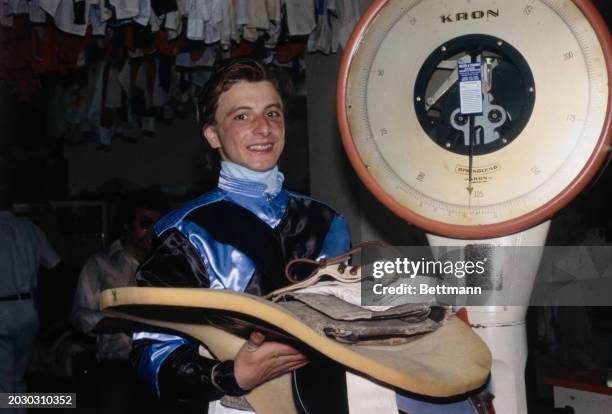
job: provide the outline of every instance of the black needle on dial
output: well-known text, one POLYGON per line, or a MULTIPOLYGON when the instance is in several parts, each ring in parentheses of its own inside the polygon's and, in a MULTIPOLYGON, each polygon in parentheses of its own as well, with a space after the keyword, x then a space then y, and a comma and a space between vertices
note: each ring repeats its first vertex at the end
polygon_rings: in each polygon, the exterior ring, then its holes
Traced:
POLYGON ((468 186, 466 188, 471 197, 471 195, 473 190, 472 183, 473 158, 473 152, 475 128, 474 125, 475 120, 474 115, 468 115, 469 131, 469 150, 468 155, 469 153, 468 168, 468 186))
MULTIPOLYGON (((475 137, 476 129, 475 123, 476 119, 474 114, 470 114, 468 117, 469 127, 469 147, 468 151, 469 156, 468 163, 468 186, 466 188, 470 196, 471 196, 473 189, 472 183, 473 165, 473 153, 475 142, 475 137)), ((472 62, 482 62, 482 46, 479 45, 475 54, 469 53, 472 57, 472 62)), ((481 129, 483 127, 477 127, 481 129)))

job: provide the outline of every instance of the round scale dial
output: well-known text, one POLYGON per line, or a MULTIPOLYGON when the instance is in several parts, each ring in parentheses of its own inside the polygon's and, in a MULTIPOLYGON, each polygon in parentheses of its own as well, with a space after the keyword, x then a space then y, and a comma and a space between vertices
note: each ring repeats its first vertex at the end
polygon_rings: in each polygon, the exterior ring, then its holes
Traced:
POLYGON ((380 201, 400 216, 432 233, 459 238, 495 237, 521 231, 546 219, 568 202, 587 184, 605 159, 609 147, 611 54, 609 31, 591 3, 585 0, 383 0, 372 3, 355 29, 343 56, 338 83, 338 117, 342 139, 349 158, 361 179, 380 201), (467 83, 461 73, 467 64, 478 71, 479 112, 470 113, 462 108, 462 89, 467 83))

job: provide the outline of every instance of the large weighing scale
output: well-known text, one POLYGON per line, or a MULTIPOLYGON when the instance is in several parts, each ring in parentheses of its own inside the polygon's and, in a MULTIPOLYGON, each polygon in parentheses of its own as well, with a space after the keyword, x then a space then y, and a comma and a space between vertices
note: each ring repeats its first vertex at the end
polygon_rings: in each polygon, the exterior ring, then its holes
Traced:
MULTIPOLYGON (((551 216, 577 195, 595 175, 607 157, 610 143, 612 54, 611 38, 606 25, 589 0, 378 0, 369 7, 355 29, 345 50, 338 80, 337 101, 338 119, 344 147, 359 177, 380 202, 402 218, 426 230, 430 246, 461 246, 479 244, 498 246, 544 246, 551 216)), ((491 384, 497 413, 526 413, 524 370, 526 358, 525 313, 542 251, 534 248, 532 257, 506 270, 504 277, 517 280, 526 298, 516 306, 496 306, 495 301, 468 310, 471 323, 492 350, 494 360, 491 384)))

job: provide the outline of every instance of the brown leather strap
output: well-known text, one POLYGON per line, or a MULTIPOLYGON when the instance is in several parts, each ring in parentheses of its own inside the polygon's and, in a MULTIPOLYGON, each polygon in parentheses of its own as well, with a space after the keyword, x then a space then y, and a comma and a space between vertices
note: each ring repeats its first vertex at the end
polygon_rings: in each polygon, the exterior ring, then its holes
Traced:
MULTIPOLYGON (((289 261, 285 267, 285 275, 291 283, 297 283, 299 280, 295 278, 292 272, 292 268, 297 264, 302 264, 306 263, 314 265, 314 270, 308 277, 313 276, 320 268, 336 264, 343 264, 350 258, 352 254, 368 246, 378 246, 392 248, 384 242, 375 240, 373 241, 368 241, 361 243, 347 251, 337 256, 315 260, 304 258, 299 258, 289 261)), ((351 274, 356 274, 356 270, 354 266, 350 270, 351 274)))

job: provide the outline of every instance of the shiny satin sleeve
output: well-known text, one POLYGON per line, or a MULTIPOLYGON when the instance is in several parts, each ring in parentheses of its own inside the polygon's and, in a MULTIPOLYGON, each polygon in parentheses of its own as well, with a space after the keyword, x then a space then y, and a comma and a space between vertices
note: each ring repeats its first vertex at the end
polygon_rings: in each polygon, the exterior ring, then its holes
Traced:
MULTIPOLYGON (((198 344, 177 336, 158 333, 140 332, 133 335, 134 345, 132 360, 140 378, 152 388, 158 396, 187 405, 196 405, 221 398, 224 394, 233 395, 242 395, 242 391, 236 384, 233 371, 233 364, 220 366, 214 372, 223 379, 223 384, 232 384, 222 392, 212 384, 211 377, 212 368, 220 361, 198 355, 198 344)), ((137 273, 137 281, 140 286, 196 287, 205 288, 211 287, 209 275, 213 274, 200 252, 199 238, 188 237, 178 229, 169 229, 163 233, 161 238, 156 242, 152 255, 142 264, 137 273)), ((194 229, 188 229, 190 236, 194 234, 194 229)), ((189 227, 189 222, 180 228, 189 227)), ((208 248, 215 243, 211 241, 208 248)))
MULTIPOLYGON (((151 387, 158 396, 190 403, 192 399, 187 399, 181 390, 191 390, 197 381, 205 385, 210 383, 210 370, 217 361, 197 356, 197 345, 181 337, 153 332, 138 332, 133 335, 133 349, 131 358, 140 379, 151 387), (193 361, 188 362, 187 354, 193 356, 193 361)), ((168 229, 155 242, 152 254, 145 260, 137 271, 136 279, 138 286, 153 287, 209 287, 210 283, 207 270, 197 250, 185 236, 178 229, 168 229)), ((218 392, 214 387, 209 389, 207 395, 214 399, 218 392)), ((194 392, 193 396, 201 395, 194 392)))
POLYGON ((199 253, 187 237, 180 230, 172 228, 164 232, 156 241, 151 255, 142 263, 137 272, 136 279, 138 286, 153 287, 193 287, 206 288, 210 287, 209 273, 199 253))
POLYGON ((226 289, 239 292, 244 292, 255 270, 255 264, 248 256, 229 244, 221 243, 216 240, 203 228, 199 225, 189 220, 184 220, 176 227, 188 239, 190 243, 197 251, 197 253, 206 269, 209 286, 205 286, 215 289, 226 289))
POLYGON ((351 244, 349 227, 343 216, 337 214, 334 218, 330 226, 327 234, 324 240, 318 259, 325 257, 331 257, 339 255, 349 250, 351 244))
POLYGON ((189 343, 187 340, 177 336, 158 333, 142 332, 138 332, 133 335, 133 349, 131 355, 131 359, 133 364, 136 368, 138 376, 143 382, 147 384, 152 388, 158 397, 161 393, 160 390, 159 375, 160 369, 165 360, 178 348, 189 343))
POLYGON ((152 387, 158 397, 177 402, 182 405, 198 406, 204 403, 219 399, 225 395, 233 395, 237 396, 245 394, 237 385, 234 375, 232 360, 220 365, 218 360, 201 356, 198 351, 198 345, 182 338, 170 335, 155 333, 139 333, 134 336, 134 348, 132 356, 133 362, 136 365, 139 377, 152 387), (216 364, 215 375, 217 387, 213 386, 212 373, 216 364), (220 384, 226 388, 218 388, 220 384))

